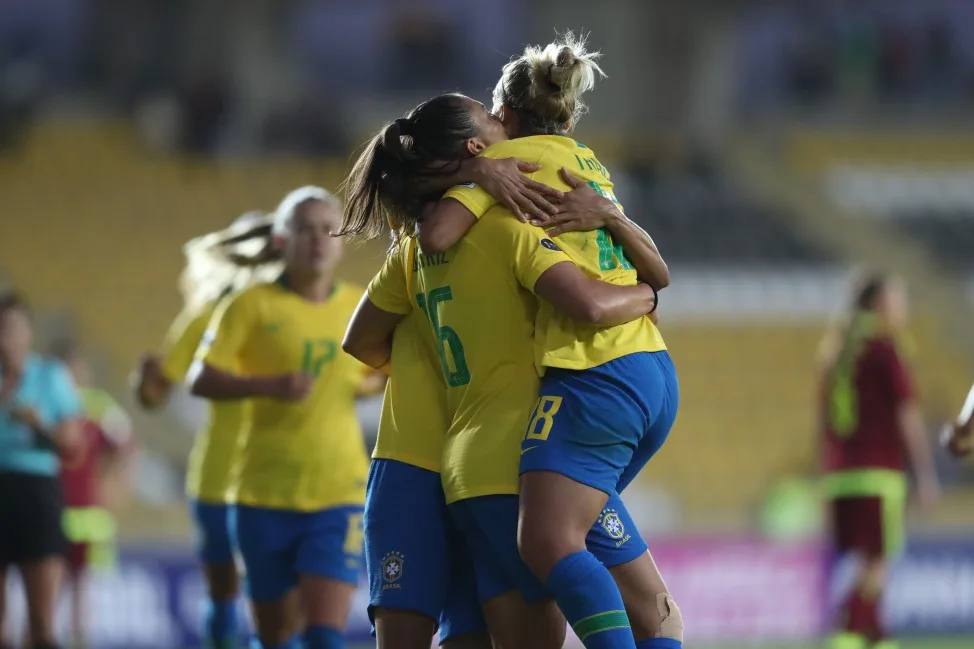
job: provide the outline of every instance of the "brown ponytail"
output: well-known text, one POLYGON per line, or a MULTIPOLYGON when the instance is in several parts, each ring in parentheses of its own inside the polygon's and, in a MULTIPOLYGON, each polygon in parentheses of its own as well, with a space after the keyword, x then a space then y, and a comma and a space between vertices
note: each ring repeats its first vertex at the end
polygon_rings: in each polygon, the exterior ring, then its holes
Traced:
POLYGON ((453 93, 438 96, 419 105, 406 116, 388 124, 368 142, 342 185, 346 198, 346 205, 338 235, 360 235, 370 239, 382 236, 390 227, 400 235, 411 235, 423 204, 438 197, 426 195, 421 188, 423 179, 453 173, 459 164, 465 141, 477 135, 477 125, 470 112, 465 96, 453 93))

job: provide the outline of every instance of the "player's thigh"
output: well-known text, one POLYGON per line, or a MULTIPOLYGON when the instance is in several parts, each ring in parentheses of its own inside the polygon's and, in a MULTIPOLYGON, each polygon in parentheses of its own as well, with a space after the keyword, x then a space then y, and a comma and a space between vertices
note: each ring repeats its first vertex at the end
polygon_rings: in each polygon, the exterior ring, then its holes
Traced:
MULTIPOLYGON (((445 602, 447 584, 450 574, 450 552, 447 526, 450 522, 444 498, 439 474, 393 460, 378 459, 373 461, 370 471, 363 522, 365 558, 370 590, 369 615, 375 620, 374 611, 397 611, 427 617, 432 629, 425 641, 430 641, 445 602)), ((403 638, 403 632, 397 626, 396 637, 403 638)))
POLYGON ((428 649, 431 645, 433 637, 436 631, 436 620, 414 611, 369 607, 377 649, 428 649))
POLYGON ((479 633, 450 638, 445 640, 441 640, 440 645, 444 649, 494 649, 494 645, 491 636, 485 631, 479 633))
POLYGON ((529 422, 521 448, 520 473, 547 471, 559 473, 575 481, 607 493, 615 491, 622 473, 630 463, 632 454, 647 430, 649 422, 649 405, 645 403, 644 390, 635 388, 632 375, 633 367, 646 365, 649 354, 635 354, 583 371, 549 370, 541 385, 539 401, 529 422))
POLYGON ((585 549, 586 537, 607 501, 607 494, 590 486, 580 483, 562 474, 549 471, 533 471, 520 475, 520 506, 518 532, 518 543, 520 554, 538 577, 544 581, 556 563, 568 555, 585 549))
POLYGON ((566 620, 553 600, 549 599, 527 603, 518 591, 509 591, 484 603, 483 608, 485 618, 495 647, 499 649, 560 649, 564 643, 566 634, 566 620))
POLYGON ((363 567, 363 507, 357 505, 331 508, 326 510, 302 514, 301 531, 297 539, 295 568, 301 578, 302 608, 308 626, 330 626, 334 628, 344 628, 363 567))
POLYGON ((234 544, 238 549, 246 570, 248 595, 255 605, 279 603, 297 586, 296 553, 294 549, 303 532, 301 513, 240 505, 231 509, 230 520, 230 530, 234 544))

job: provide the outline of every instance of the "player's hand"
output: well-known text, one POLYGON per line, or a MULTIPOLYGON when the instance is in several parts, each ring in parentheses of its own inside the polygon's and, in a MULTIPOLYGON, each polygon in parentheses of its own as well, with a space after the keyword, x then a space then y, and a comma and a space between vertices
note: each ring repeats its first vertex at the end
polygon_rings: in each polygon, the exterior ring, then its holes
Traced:
POLYGON ((313 377, 305 373, 292 373, 279 376, 272 384, 271 397, 274 398, 287 401, 302 401, 309 396, 313 385, 313 377))
POLYGON ((964 457, 970 454, 974 449, 974 419, 971 419, 966 425, 952 424, 949 429, 950 433, 945 445, 948 451, 956 457, 964 457))
POLYGON ((555 203, 563 197, 563 192, 528 178, 525 174, 540 170, 540 166, 522 161, 515 158, 497 159, 479 157, 474 159, 472 169, 477 183, 491 196, 509 210, 520 222, 526 222, 531 218, 543 221, 559 210, 555 203))
POLYGON ((602 196, 590 185, 576 177, 563 167, 560 171, 561 178, 573 189, 561 198, 557 212, 544 221, 532 218, 531 223, 545 228, 548 235, 554 237, 566 232, 590 232, 604 227, 614 218, 622 215, 617 206, 609 199, 602 196))
POLYGON ((9 416, 15 421, 29 428, 33 431, 38 431, 44 428, 37 413, 32 407, 21 405, 15 405, 9 409, 9 416))

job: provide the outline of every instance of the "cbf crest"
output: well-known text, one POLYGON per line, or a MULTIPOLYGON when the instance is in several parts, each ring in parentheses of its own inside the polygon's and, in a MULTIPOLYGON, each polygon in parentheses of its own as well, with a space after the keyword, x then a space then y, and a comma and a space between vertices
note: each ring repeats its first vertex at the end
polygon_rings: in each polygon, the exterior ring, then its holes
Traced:
POLYGON ((598 522, 609 537, 616 542, 616 546, 619 547, 629 540, 630 535, 626 533, 625 525, 616 510, 609 508, 605 508, 599 514, 598 522))
POLYGON ((404 565, 404 554, 398 551, 391 551, 384 556, 382 560, 382 576, 385 583, 384 588, 397 588, 401 587, 395 583, 402 577, 404 565))

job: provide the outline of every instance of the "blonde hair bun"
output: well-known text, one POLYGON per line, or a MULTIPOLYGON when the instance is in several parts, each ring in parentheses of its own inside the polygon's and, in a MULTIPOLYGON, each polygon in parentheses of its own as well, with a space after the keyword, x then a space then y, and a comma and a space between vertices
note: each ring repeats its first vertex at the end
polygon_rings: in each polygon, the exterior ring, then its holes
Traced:
POLYGON ((553 42, 543 47, 533 46, 526 47, 522 56, 513 60, 504 67, 501 78, 494 90, 495 109, 500 105, 508 105, 515 109, 527 123, 532 134, 562 134, 570 129, 587 108, 580 97, 595 87, 596 76, 606 76, 597 61, 602 55, 598 52, 589 52, 586 48, 584 36, 575 36, 571 31, 563 33, 553 42))
POLYGON ((606 76, 596 61, 602 53, 587 51, 583 37, 576 38, 571 32, 567 32, 558 41, 548 44, 542 51, 535 48, 528 48, 524 56, 531 62, 535 75, 539 75, 543 81, 558 89, 567 100, 576 100, 595 87, 596 75, 606 76))

